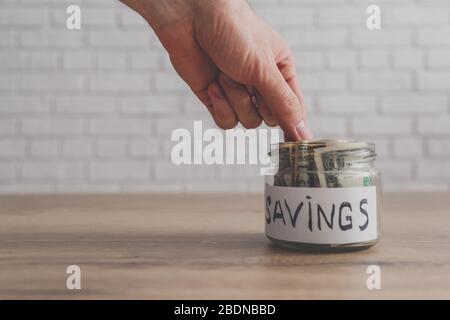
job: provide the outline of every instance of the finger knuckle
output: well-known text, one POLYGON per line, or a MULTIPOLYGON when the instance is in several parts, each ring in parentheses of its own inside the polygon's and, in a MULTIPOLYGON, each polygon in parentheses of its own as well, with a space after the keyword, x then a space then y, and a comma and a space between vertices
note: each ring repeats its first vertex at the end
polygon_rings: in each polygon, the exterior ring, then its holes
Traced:
POLYGON ((296 113, 298 112, 299 104, 299 100, 297 96, 292 92, 287 92, 283 94, 282 95, 281 100, 288 112, 296 113))
POLYGON ((261 86, 268 81, 271 72, 270 72, 273 68, 273 63, 271 62, 267 59, 262 58, 257 61, 256 61, 253 66, 251 71, 248 75, 250 84, 259 87, 261 86))
POLYGON ((300 107, 299 101, 296 95, 292 93, 293 94, 286 94, 280 98, 281 103, 278 107, 278 112, 276 112, 277 118, 280 122, 283 122, 295 120, 298 121, 302 113, 300 107))

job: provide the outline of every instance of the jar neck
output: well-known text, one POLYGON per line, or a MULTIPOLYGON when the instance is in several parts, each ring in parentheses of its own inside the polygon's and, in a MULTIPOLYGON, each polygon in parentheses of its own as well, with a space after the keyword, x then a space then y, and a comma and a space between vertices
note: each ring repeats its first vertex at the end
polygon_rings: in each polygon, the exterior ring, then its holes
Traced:
POLYGON ((281 143, 274 148, 271 153, 278 152, 279 170, 307 171, 330 172, 349 170, 361 170, 373 168, 376 155, 375 150, 375 145, 371 143, 346 141, 342 140, 322 140, 320 141, 302 141, 294 143, 281 143))

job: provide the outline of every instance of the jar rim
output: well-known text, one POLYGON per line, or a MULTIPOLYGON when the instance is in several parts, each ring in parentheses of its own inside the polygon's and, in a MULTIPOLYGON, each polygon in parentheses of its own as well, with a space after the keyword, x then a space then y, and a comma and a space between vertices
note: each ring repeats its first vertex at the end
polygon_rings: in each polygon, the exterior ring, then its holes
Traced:
POLYGON ((325 155, 328 155, 327 158, 331 156, 335 158, 345 159, 349 163, 365 163, 369 164, 375 159, 377 155, 375 151, 375 144, 368 142, 361 142, 353 140, 301 140, 303 141, 291 142, 283 142, 271 145, 271 151, 268 156, 275 155, 276 159, 287 161, 291 166, 298 161, 316 161, 318 157, 321 158, 325 155))
POLYGON ((305 149, 319 147, 327 147, 332 146, 337 148, 341 146, 346 148, 357 149, 362 149, 366 148, 370 149, 375 148, 375 144, 371 142, 359 141, 354 140, 338 139, 335 140, 331 139, 321 139, 317 140, 301 140, 293 142, 281 142, 270 145, 275 148, 277 147, 280 149, 289 147, 293 147, 297 146, 305 149))

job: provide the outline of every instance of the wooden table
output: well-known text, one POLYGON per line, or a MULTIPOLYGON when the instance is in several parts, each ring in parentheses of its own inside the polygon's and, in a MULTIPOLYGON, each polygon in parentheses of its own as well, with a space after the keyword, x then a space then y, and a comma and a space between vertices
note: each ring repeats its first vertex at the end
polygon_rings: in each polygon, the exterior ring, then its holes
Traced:
POLYGON ((381 243, 369 250, 354 253, 318 254, 296 252, 271 245, 263 233, 264 214, 261 195, 94 195, 0 196, 0 298, 73 298, 202 299, 236 298, 241 299, 368 298, 450 298, 450 194, 414 194, 410 195, 384 195, 383 236, 381 243), (79 265, 81 269, 81 290, 67 290, 66 285, 66 268, 70 265, 79 265), (368 265, 378 265, 381 269, 381 290, 368 290, 366 286, 368 265))

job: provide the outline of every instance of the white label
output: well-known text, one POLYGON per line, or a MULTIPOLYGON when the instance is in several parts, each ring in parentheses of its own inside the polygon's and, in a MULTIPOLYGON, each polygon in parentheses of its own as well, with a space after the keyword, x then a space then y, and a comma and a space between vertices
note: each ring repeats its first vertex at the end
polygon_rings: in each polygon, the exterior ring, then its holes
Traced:
POLYGON ((266 235, 275 239, 296 242, 316 244, 341 244, 370 241, 377 238, 377 203, 376 186, 344 188, 312 188, 271 186, 266 184, 265 189, 266 235))

